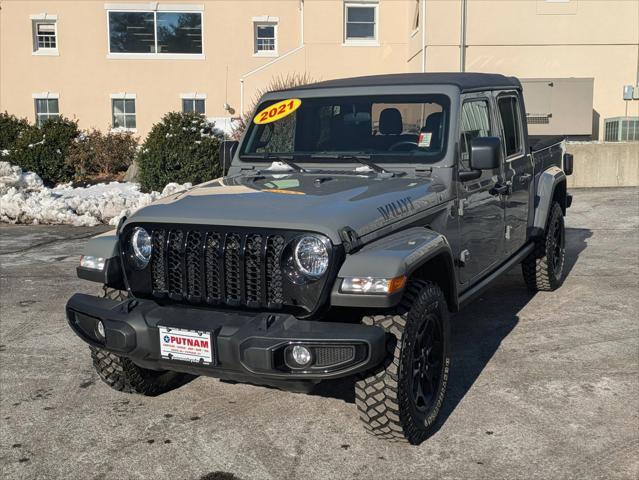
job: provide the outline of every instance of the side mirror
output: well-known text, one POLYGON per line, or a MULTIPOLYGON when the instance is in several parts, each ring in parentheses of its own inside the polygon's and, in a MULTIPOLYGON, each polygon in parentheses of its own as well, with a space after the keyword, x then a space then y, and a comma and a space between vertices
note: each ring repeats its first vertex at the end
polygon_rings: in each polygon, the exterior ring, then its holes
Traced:
POLYGON ((470 165, 471 169, 476 170, 492 170, 500 167, 501 159, 501 140, 497 137, 478 137, 471 140, 470 165))
POLYGON ((564 172, 568 177, 568 175, 572 175, 573 171, 574 159, 573 155, 569 153, 565 153, 563 159, 563 168, 564 172))
POLYGON ((497 137, 476 137, 471 140, 470 149, 470 164, 471 170, 463 171, 459 172, 459 177, 462 182, 480 178, 483 170, 493 170, 500 167, 501 159, 501 140, 497 137))
POLYGON ((222 167, 223 176, 225 175, 231 163, 236 150, 239 145, 239 142, 234 140, 225 140, 220 143, 219 152, 219 162, 222 167))

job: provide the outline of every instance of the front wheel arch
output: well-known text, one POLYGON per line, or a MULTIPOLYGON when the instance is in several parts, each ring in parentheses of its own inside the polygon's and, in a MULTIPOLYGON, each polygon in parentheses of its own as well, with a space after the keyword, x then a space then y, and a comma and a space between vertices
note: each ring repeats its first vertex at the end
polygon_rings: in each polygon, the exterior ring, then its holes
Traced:
POLYGON ((409 273, 408 278, 408 283, 412 280, 425 281, 432 282, 438 285, 442 291, 446 300, 449 312, 455 312, 459 311, 459 307, 455 269, 453 259, 450 253, 444 251, 427 260, 409 273))

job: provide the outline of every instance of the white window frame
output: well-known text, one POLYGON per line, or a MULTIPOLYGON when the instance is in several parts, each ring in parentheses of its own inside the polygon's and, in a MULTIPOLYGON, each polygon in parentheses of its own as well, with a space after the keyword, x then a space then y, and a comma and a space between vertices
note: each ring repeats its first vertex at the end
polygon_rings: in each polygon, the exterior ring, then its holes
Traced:
POLYGON ((379 46, 379 0, 354 0, 352 1, 344 1, 343 18, 343 46, 379 46), (374 39, 368 39, 348 38, 347 35, 348 11, 349 8, 374 8, 374 39))
MULTIPOLYGON (((32 94, 32 98, 34 103, 33 106, 35 114, 35 122, 38 127, 39 125, 39 117, 42 116, 49 118, 54 117, 52 116, 60 117, 59 93, 50 92, 41 92, 32 94), (50 100, 53 99, 58 100, 58 114, 51 114, 47 111, 47 112, 39 115, 37 108, 37 100, 50 100)), ((48 101, 47 103, 47 108, 48 110, 48 101)))
POLYGON ((192 101, 200 100, 204 101, 204 115, 206 115, 206 104, 207 94, 199 93, 181 93, 180 96, 181 103, 180 108, 181 106, 181 111, 184 112, 183 105, 183 100, 187 100, 192 101))
POLYGON ((279 47, 278 45, 279 33, 278 29, 279 23, 279 17, 265 16, 258 17, 253 17, 253 57, 278 57, 279 55, 278 51, 279 47), (257 34, 259 26, 270 26, 274 27, 274 50, 265 50, 259 51, 257 48, 257 34))
POLYGON ((121 4, 106 3, 104 6, 106 13, 107 35, 107 59, 156 59, 179 60, 205 60, 204 47, 205 17, 203 4, 158 4, 158 2, 149 2, 151 3, 121 4), (157 53, 157 12, 166 13, 200 13, 201 19, 202 52, 194 54, 188 53, 157 53), (141 53, 111 52, 110 39, 110 30, 109 13, 154 13, 155 47, 156 52, 152 53, 141 53))
POLYGON ((57 15, 55 15, 44 13, 38 14, 30 15, 30 19, 32 24, 32 40, 33 42, 32 55, 37 56, 59 56, 59 39, 57 26, 58 22, 57 15), (38 44, 37 26, 40 24, 50 24, 54 25, 54 33, 56 46, 52 48, 39 47, 38 44))
POLYGON ((110 95, 111 121, 112 125, 111 132, 128 132, 137 133, 137 118, 138 106, 136 100, 136 94, 130 93, 115 93, 110 95), (134 100, 135 104, 135 112, 131 114, 125 111, 123 115, 126 117, 127 115, 135 117, 136 128, 114 127, 114 119, 115 115, 114 108, 114 100, 134 100))

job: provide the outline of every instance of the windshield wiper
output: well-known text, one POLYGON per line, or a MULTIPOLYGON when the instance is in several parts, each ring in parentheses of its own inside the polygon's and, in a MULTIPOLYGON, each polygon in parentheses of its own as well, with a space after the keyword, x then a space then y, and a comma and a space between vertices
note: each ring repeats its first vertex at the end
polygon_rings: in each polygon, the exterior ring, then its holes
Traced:
MULTIPOLYGON (((243 154, 241 158, 252 159, 262 159, 273 160, 278 161, 288 166, 294 171, 298 173, 303 173, 308 172, 308 170, 300 166, 292 161, 293 157, 292 155, 286 155, 267 153, 251 153, 249 154, 243 154)), ((266 170, 261 171, 268 171, 268 169, 264 169, 266 170)))
POLYGON ((369 155, 353 155, 352 158, 363 165, 378 173, 385 174, 394 174, 388 171, 370 160, 371 156, 369 155))
POLYGON ((369 154, 357 153, 353 154, 323 153, 309 155, 313 159, 325 159, 348 160, 354 160, 359 163, 366 166, 377 173, 384 174, 394 175, 394 173, 387 170, 382 167, 371 161, 371 157, 369 154))

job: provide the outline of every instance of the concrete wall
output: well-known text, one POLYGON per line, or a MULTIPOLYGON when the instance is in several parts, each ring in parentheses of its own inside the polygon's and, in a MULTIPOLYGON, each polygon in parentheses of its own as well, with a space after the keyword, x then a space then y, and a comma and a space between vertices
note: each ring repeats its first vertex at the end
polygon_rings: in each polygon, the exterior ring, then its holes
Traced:
POLYGON ((606 187, 639 186, 639 143, 580 143, 567 143, 567 152, 574 155, 574 174, 568 177, 568 188, 593 187, 606 187))

